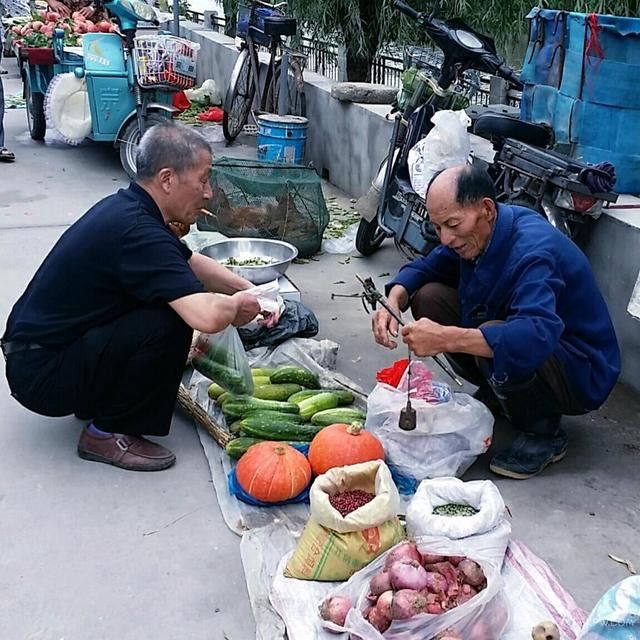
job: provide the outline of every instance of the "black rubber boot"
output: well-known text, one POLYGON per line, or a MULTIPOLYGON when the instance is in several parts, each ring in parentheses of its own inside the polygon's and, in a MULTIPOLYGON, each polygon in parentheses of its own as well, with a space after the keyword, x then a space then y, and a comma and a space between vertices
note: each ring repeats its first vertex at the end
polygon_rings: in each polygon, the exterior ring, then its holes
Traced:
POLYGON ((551 389, 535 375, 526 382, 511 384, 498 384, 490 378, 488 381, 506 416, 517 430, 523 432, 515 438, 510 448, 494 456, 490 464, 490 469, 497 474, 517 479, 526 479, 538 474, 547 466, 562 459, 566 454, 568 440, 565 432, 560 428, 561 412, 551 389))

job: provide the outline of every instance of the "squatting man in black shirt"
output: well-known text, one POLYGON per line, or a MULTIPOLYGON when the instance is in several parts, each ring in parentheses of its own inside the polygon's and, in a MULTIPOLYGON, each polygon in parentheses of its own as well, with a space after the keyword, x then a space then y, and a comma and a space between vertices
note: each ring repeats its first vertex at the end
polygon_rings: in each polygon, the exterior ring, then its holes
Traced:
POLYGON ((80 457, 132 470, 146 471, 166 469, 176 461, 173 452, 143 437, 168 435, 177 392, 194 330, 216 334, 229 325, 242 326, 261 313, 257 298, 244 291, 253 285, 208 257, 191 252, 169 228, 169 223, 192 224, 212 194, 209 179, 212 161, 210 146, 199 134, 177 124, 155 125, 144 134, 137 152, 137 181, 97 203, 61 236, 12 310, 2 342, 8 382, 13 396, 25 407, 44 416, 76 415, 92 422, 82 430, 77 449, 80 457))

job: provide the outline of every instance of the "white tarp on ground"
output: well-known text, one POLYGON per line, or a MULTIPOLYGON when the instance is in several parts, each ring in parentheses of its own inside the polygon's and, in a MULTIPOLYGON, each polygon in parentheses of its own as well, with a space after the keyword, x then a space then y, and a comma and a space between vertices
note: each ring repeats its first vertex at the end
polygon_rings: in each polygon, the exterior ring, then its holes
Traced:
MULTIPOLYGON (((224 519, 229 528, 242 537, 240 547, 249 596, 256 624, 256 640, 330 640, 338 636, 326 632, 318 625, 317 605, 338 584, 297 580, 283 577, 283 569, 309 516, 309 506, 305 504, 268 508, 254 507, 241 502, 229 494, 226 477, 231 468, 229 457, 205 430, 199 428, 199 436, 210 466, 214 486, 224 519)), ((508 548, 502 575, 505 582, 505 593, 511 609, 510 623, 501 640, 519 640, 529 637, 533 626, 543 620, 553 620, 559 626, 564 640, 575 640, 587 616, 560 584, 547 565, 519 542, 513 540, 508 548)), ((339 345, 328 340, 293 339, 274 349, 256 349, 248 353, 252 367, 296 363, 317 372, 324 387, 344 386, 358 393, 363 393, 354 383, 335 371, 339 345)), ((191 395, 206 410, 214 414, 217 410, 206 394, 210 381, 194 371, 189 387, 191 395)), ((365 401, 363 395, 356 401, 362 406, 365 401)))

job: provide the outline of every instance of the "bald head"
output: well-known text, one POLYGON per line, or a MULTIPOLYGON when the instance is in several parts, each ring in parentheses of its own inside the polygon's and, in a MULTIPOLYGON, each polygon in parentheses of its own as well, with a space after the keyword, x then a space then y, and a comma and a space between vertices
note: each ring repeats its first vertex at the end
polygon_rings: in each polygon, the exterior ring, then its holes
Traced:
POLYGON ((431 221, 440 238, 442 244, 456 251, 461 258, 471 260, 477 258, 484 250, 489 242, 496 219, 495 190, 491 179, 485 170, 473 165, 460 165, 445 169, 434 176, 427 189, 426 203, 431 221))

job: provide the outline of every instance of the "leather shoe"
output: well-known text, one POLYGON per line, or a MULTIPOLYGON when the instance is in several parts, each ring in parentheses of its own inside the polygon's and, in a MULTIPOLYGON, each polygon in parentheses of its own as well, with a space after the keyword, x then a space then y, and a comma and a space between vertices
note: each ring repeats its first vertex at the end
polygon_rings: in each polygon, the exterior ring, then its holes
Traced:
POLYGON ((102 437, 92 433, 85 427, 82 431, 78 445, 78 455, 83 459, 105 463, 128 470, 137 471, 154 471, 163 470, 173 465, 176 459, 174 454, 169 450, 140 436, 113 433, 102 437))

